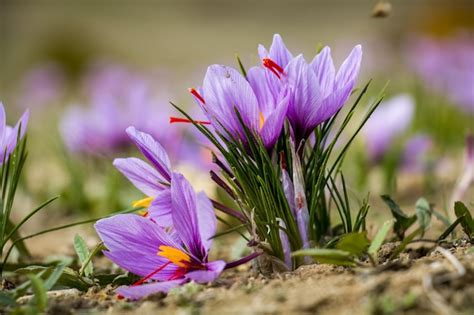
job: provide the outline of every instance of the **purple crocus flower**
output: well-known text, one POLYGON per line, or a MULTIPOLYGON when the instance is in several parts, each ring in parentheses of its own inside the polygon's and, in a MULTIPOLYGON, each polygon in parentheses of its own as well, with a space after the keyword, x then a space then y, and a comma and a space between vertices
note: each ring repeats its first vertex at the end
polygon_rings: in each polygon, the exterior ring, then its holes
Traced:
POLYGON ((203 192, 196 194, 190 184, 181 174, 171 173, 171 180, 172 184, 170 188, 171 206, 170 216, 172 221, 173 233, 159 225, 152 219, 132 214, 118 215, 98 221, 95 226, 97 232, 107 248, 104 254, 115 263, 125 269, 144 278, 128 287, 120 287, 116 290, 121 296, 131 299, 138 299, 157 292, 167 292, 171 289, 190 281, 201 283, 211 282, 218 277, 227 264, 221 260, 209 262, 208 254, 212 244, 212 237, 215 233, 217 221, 210 201, 203 192))
POLYGON ((433 142, 430 136, 423 134, 417 134, 409 139, 405 145, 403 150, 403 154, 401 162, 402 169, 405 171, 421 171, 425 168, 426 164, 426 155, 428 151, 432 148, 433 142))
POLYGON ((28 72, 23 79, 19 93, 20 95, 18 103, 23 107, 30 107, 35 108, 49 105, 59 100, 64 93, 65 85, 65 76, 61 68, 56 63, 46 63, 35 67, 28 72))
POLYGON ((9 156, 14 150, 17 144, 18 134, 22 139, 24 137, 27 127, 29 116, 29 110, 25 111, 21 118, 14 127, 8 126, 6 123, 6 115, 3 103, 0 102, 0 166, 9 156))
POLYGON ((414 101, 411 96, 405 94, 401 94, 390 99, 382 103, 375 111, 369 119, 362 130, 365 142, 368 152, 369 159, 373 162, 379 161, 390 148, 395 138, 405 131, 410 126, 414 111, 414 101))
POLYGON ((61 134, 68 149, 73 152, 93 154, 105 154, 122 150, 130 143, 123 131, 130 125, 140 126, 141 129, 151 134, 163 144, 171 155, 175 156, 180 146, 181 136, 181 131, 178 127, 170 128, 165 132, 156 127, 168 124, 168 118, 171 113, 171 108, 165 101, 161 101, 155 92, 154 82, 150 77, 129 70, 121 66, 111 65, 107 65, 99 67, 86 77, 85 89, 88 105, 87 107, 76 105, 71 106, 66 110, 60 125, 61 134))
POLYGON ((362 55, 362 50, 360 45, 355 46, 351 53, 343 63, 337 73, 331 56, 330 48, 326 47, 309 63, 304 59, 303 55, 293 56, 286 47, 280 35, 275 34, 269 52, 260 44, 259 49, 259 54, 265 67, 269 69, 271 73, 267 73, 267 81, 274 93, 282 87, 289 88, 290 99, 287 116, 291 124, 297 140, 305 138, 313 131, 316 126, 330 118, 340 110, 349 97, 354 87, 359 72, 362 55), (270 78, 271 74, 275 75, 279 80, 270 78))
POLYGON ((262 80, 265 75, 263 69, 257 67, 250 69, 247 78, 243 77, 236 69, 222 65, 213 65, 208 68, 201 90, 191 89, 191 92, 214 128, 223 136, 228 138, 228 132, 235 139, 247 144, 247 137, 235 109, 239 112, 246 127, 255 134, 260 136, 262 141, 266 148, 271 149, 277 140, 282 130, 288 106, 288 93, 282 89, 278 94, 272 94, 266 81, 262 80))
POLYGON ((467 34, 457 34, 459 35, 441 40, 425 37, 416 38, 415 40, 410 41, 408 48, 408 60, 411 67, 430 89, 447 96, 449 100, 467 113, 474 114, 474 41, 472 37, 467 34))

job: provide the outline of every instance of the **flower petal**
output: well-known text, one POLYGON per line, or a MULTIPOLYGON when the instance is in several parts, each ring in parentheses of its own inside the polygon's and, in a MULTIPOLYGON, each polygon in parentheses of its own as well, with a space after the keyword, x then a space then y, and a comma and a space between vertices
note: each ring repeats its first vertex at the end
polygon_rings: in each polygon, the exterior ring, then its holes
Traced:
POLYGON ((172 211, 171 190, 167 188, 158 193, 150 206, 148 210, 149 218, 153 219, 159 226, 164 227, 169 227, 173 226, 172 211))
POLYGON ((138 131, 132 125, 125 130, 130 137, 135 143, 142 153, 154 166, 157 170, 166 180, 170 180, 170 168, 171 168, 169 159, 167 154, 163 147, 150 135, 143 132, 138 131))
POLYGON ((206 266, 207 270, 203 270, 193 271, 186 274, 185 277, 190 280, 192 280, 199 283, 205 283, 214 281, 220 274, 224 269, 226 264, 224 261, 218 260, 220 261, 214 261, 206 264, 206 266))
POLYGON ((217 220, 212 203, 203 191, 197 194, 197 215, 199 230, 200 235, 202 244, 207 252, 210 250, 213 241, 212 237, 215 235, 217 226, 217 220))
POLYGON ((359 73, 362 56, 362 49, 361 45, 356 45, 353 49, 350 54, 343 63, 340 68, 336 76, 336 82, 337 86, 341 87, 349 84, 353 85, 359 73))
POLYGON ((154 282, 146 284, 135 286, 122 286, 117 288, 116 292, 120 295, 131 300, 137 300, 155 293, 168 293, 172 289, 177 287, 183 284, 186 280, 170 280, 172 281, 158 282, 154 282))
POLYGON ((284 123, 286 116, 289 104, 289 93, 284 93, 287 94, 283 96, 276 107, 266 119, 264 123, 260 132, 262 140, 266 148, 268 149, 272 148, 275 143, 280 135, 283 128, 284 123))
POLYGON ((276 76, 270 73, 272 75, 267 75, 267 71, 261 67, 253 67, 248 70, 247 75, 247 79, 255 94, 257 98, 259 107, 259 111, 266 116, 270 114, 274 109, 276 104, 281 84, 276 76))
POLYGON ((293 57, 293 56, 284 43, 282 38, 279 34, 275 34, 273 38, 273 40, 272 44, 270 48, 270 58, 277 63, 280 67, 285 68, 286 66, 290 61, 293 57))
POLYGON ((244 77, 235 69, 221 65, 213 65, 208 68, 205 76, 203 86, 203 96, 206 101, 206 108, 208 113, 213 116, 230 132, 234 135, 239 135, 242 139, 246 138, 244 132, 235 112, 235 107, 239 111, 244 123, 252 130, 257 130, 259 118, 258 113, 258 101, 250 85, 244 77))
POLYGON ((197 199, 196 194, 189 182, 185 179, 183 175, 173 172, 172 175, 171 196, 172 202, 172 213, 173 223, 176 230, 186 248, 199 260, 203 259, 207 254, 202 246, 201 237, 199 230, 197 214, 197 199))
POLYGON ((146 195, 155 197, 161 191, 166 188, 163 184, 159 184, 164 181, 163 177, 153 168, 149 165, 143 161, 137 158, 120 158, 114 160, 113 165, 126 177, 132 182, 134 186, 144 193, 146 195))
POLYGON ((291 60, 287 67, 284 69, 287 75, 288 85, 291 91, 290 103, 288 111, 288 117, 296 132, 305 133, 310 129, 314 129, 315 125, 313 122, 308 120, 311 112, 320 105, 321 95, 316 76, 313 70, 304 59, 302 55, 299 56, 291 60))
POLYGON ((335 69, 333 61, 331 56, 331 52, 330 48, 326 46, 321 51, 313 60, 311 63, 311 66, 318 80, 323 97, 325 97, 333 91, 334 87, 335 74, 335 69))
MULTIPOLYGON (((121 267, 131 272, 141 276, 146 276, 167 262, 168 260, 156 255, 160 245, 170 246, 182 250, 182 247, 178 244, 160 227, 147 218, 132 214, 121 214, 99 220, 95 225, 96 231, 108 250, 104 252, 112 261, 121 267)), ((159 273, 154 279, 161 278, 159 273)), ((174 266, 169 265, 170 269, 174 266)))
MULTIPOLYGON (((6 116, 4 107, 2 102, 0 102, 0 147, 1 145, 0 149, 3 151, 4 149, 3 145, 5 137, 6 120, 6 116)), ((1 152, 0 154, 3 155, 3 152, 1 152)), ((0 162, 1 164, 1 160, 0 162)))

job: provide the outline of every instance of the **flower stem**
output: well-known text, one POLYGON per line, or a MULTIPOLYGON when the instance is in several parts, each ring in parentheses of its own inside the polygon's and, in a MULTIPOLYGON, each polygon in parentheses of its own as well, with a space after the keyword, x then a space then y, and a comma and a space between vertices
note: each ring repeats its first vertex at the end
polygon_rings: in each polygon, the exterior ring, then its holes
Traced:
POLYGON ((251 254, 238 260, 228 263, 226 265, 224 269, 228 269, 236 267, 246 263, 261 255, 263 253, 257 252, 255 252, 251 254))

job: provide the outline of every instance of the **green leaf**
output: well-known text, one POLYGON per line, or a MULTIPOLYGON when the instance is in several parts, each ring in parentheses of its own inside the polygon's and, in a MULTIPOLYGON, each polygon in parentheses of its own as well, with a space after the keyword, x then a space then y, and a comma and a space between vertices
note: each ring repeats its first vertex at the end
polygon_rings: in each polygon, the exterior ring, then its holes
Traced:
POLYGON ((464 220, 464 216, 460 216, 462 217, 459 217, 450 225, 448 227, 438 238, 438 242, 439 241, 446 239, 450 233, 452 233, 455 228, 464 220))
POLYGON ((347 234, 343 235, 336 245, 336 249, 348 252, 356 256, 359 256, 366 252, 366 251, 369 246, 369 240, 367 239, 366 232, 354 232, 347 234))
POLYGON ((83 268, 80 269, 84 271, 84 273, 87 277, 91 277, 93 273, 93 266, 88 259, 90 255, 90 251, 82 237, 80 235, 76 234, 74 238, 74 248, 81 264, 82 267, 87 261, 87 265, 82 269, 83 268))
POLYGON ((461 221, 461 225, 464 231, 470 239, 474 237, 474 222, 469 210, 467 208, 462 202, 456 200, 455 205, 455 213, 458 218, 463 217, 461 221))
POLYGON ((369 255, 374 255, 378 252, 384 241, 389 231, 393 226, 394 222, 393 220, 387 220, 378 231, 376 235, 372 241, 368 250, 369 255))
POLYGON ((34 298, 33 301, 35 302, 36 310, 39 313, 44 313, 46 309, 47 305, 47 291, 45 287, 44 283, 41 278, 35 275, 28 275, 28 277, 31 282, 31 286, 34 294, 34 298))
MULTIPOLYGON (((62 272, 54 287, 58 287, 75 288, 82 291, 86 291, 89 287, 93 285, 93 283, 90 279, 80 277, 72 268, 65 267, 62 272)), ((41 275, 42 278, 48 278, 53 273, 54 269, 53 267, 48 267, 32 265, 32 266, 21 268, 15 271, 15 273, 20 274, 31 274, 41 275)))
POLYGON ((64 270, 66 266, 63 264, 59 264, 51 273, 44 283, 44 286, 46 290, 47 291, 51 290, 58 281, 63 273, 64 270))
POLYGON ((416 203, 416 216, 419 224, 423 231, 422 236, 424 233, 428 228, 430 224, 431 220, 431 208, 429 203, 426 199, 422 198, 420 198, 416 203))
POLYGON ((310 256, 320 263, 332 264, 336 265, 347 266, 354 266, 355 264, 352 254, 346 251, 335 249, 331 249, 313 248, 311 249, 305 249, 296 251, 292 253, 292 257, 299 256, 310 256))
POLYGON ((404 250, 413 239, 417 236, 421 234, 422 234, 423 231, 421 227, 419 228, 407 236, 402 242, 394 251, 390 257, 390 260, 395 258, 398 257, 399 254, 404 251, 404 250))
POLYGON ((14 306, 16 305, 16 301, 11 295, 6 292, 0 292, 0 306, 4 306, 5 307, 10 306, 14 306))
POLYGON ((406 215, 401 209, 396 202, 392 200, 390 196, 386 195, 381 196, 382 199, 390 209, 394 218, 395 218, 394 231, 398 238, 402 240, 404 239, 405 232, 410 228, 417 219, 415 215, 411 216, 406 215))

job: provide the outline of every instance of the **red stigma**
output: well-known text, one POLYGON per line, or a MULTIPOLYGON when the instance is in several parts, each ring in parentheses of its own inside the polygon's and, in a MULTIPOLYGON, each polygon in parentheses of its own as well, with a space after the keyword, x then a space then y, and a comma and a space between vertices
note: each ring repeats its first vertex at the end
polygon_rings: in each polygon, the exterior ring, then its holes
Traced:
POLYGON ((268 68, 272 73, 273 73, 280 79, 282 74, 284 74, 284 72, 283 68, 279 66, 276 62, 269 58, 263 58, 262 62, 264 67, 268 68))
POLYGON ((170 264, 171 264, 171 261, 169 261, 152 272, 143 278, 137 281, 130 286, 134 287, 132 286, 137 286, 142 284, 151 278, 156 274, 160 272, 161 271, 170 264))
POLYGON ((188 91, 198 99, 204 104, 205 104, 205 100, 204 99, 195 88, 189 88, 188 91))
POLYGON ((208 121, 193 121, 185 118, 175 117, 170 117, 170 123, 193 123, 193 122, 197 124, 205 124, 207 125, 212 124, 208 121))

